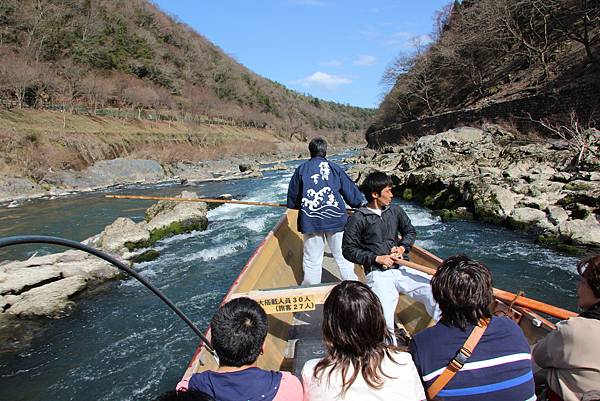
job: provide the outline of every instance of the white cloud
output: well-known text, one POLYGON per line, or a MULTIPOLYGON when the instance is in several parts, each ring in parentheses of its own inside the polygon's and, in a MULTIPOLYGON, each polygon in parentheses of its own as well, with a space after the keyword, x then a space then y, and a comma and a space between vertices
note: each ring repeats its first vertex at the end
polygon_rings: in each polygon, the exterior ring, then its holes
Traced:
POLYGON ((360 55, 357 59, 353 61, 353 64, 360 66, 369 66, 373 65, 376 61, 376 57, 369 55, 360 55))
POLYGON ((297 80, 290 82, 293 84, 299 84, 306 87, 315 87, 324 89, 329 90, 336 90, 339 86, 349 84, 353 81, 343 76, 333 75, 318 71, 313 74, 305 78, 297 80))
POLYGON ((337 59, 330 59, 332 60, 328 60, 319 62, 319 65, 327 67, 339 67, 342 65, 342 61, 337 59))

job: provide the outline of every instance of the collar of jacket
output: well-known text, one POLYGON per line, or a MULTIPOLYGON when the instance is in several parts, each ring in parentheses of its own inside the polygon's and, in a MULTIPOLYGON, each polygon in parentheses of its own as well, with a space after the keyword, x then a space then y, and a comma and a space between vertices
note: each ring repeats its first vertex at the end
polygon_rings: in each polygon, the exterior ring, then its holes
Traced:
MULTIPOLYGON (((366 206, 364 206, 356 210, 366 215, 372 214, 373 215, 378 215, 366 206)), ((381 209, 382 210, 382 214, 386 211, 390 209, 390 206, 388 205, 381 209)))
POLYGON ((579 316, 582 317, 600 320, 600 302, 599 302, 587 310, 581 313, 579 316))

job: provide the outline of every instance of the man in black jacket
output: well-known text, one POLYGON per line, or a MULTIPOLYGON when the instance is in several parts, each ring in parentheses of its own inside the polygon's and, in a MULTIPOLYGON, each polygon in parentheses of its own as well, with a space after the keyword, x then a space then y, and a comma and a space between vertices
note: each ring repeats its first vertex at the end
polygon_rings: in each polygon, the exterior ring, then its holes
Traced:
POLYGON ((398 261, 403 258, 407 258, 416 237, 416 231, 407 215, 400 205, 392 204, 391 178, 382 172, 373 172, 366 177, 361 188, 368 202, 368 206, 359 208, 351 217, 345 227, 342 245, 343 256, 348 260, 362 265, 365 271, 368 285, 378 296, 382 304, 387 325, 394 339, 394 313, 400 293, 404 293, 416 300, 422 302, 431 316, 438 320, 440 313, 439 307, 433 298, 429 281, 429 276, 424 273, 399 265, 398 261))

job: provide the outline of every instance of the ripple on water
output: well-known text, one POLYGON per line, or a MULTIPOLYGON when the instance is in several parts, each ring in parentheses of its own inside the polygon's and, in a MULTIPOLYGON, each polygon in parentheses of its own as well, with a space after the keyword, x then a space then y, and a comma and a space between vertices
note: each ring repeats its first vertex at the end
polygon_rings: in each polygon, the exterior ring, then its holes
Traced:
POLYGON ((425 227, 435 225, 440 223, 440 218, 434 215, 428 211, 424 209, 417 209, 414 207, 406 207, 404 204, 403 206, 410 217, 413 226, 418 227, 425 227))
POLYGON ((248 245, 248 240, 239 240, 232 243, 224 245, 212 247, 184 256, 178 258, 183 262, 189 262, 198 260, 205 261, 215 260, 221 257, 229 255, 236 253, 240 250, 245 249, 248 245))

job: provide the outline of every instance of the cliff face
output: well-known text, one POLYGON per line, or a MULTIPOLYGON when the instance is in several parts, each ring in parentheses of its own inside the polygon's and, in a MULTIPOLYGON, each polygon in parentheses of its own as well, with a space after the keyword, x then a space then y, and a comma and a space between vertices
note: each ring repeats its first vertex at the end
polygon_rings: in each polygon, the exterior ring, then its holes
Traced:
POLYGON ((455 4, 440 15, 434 42, 426 47, 418 47, 413 55, 401 55, 393 61, 384 76, 384 81, 392 84, 392 88, 380 105, 375 122, 368 128, 367 138, 371 147, 393 143, 465 124, 477 125, 492 120, 517 127, 524 133, 535 131, 550 134, 538 124, 521 124, 524 119, 563 121, 574 111, 580 122, 587 124, 599 107, 598 97, 594 95, 600 86, 600 3, 582 0, 550 1, 494 0, 473 0, 455 4))

